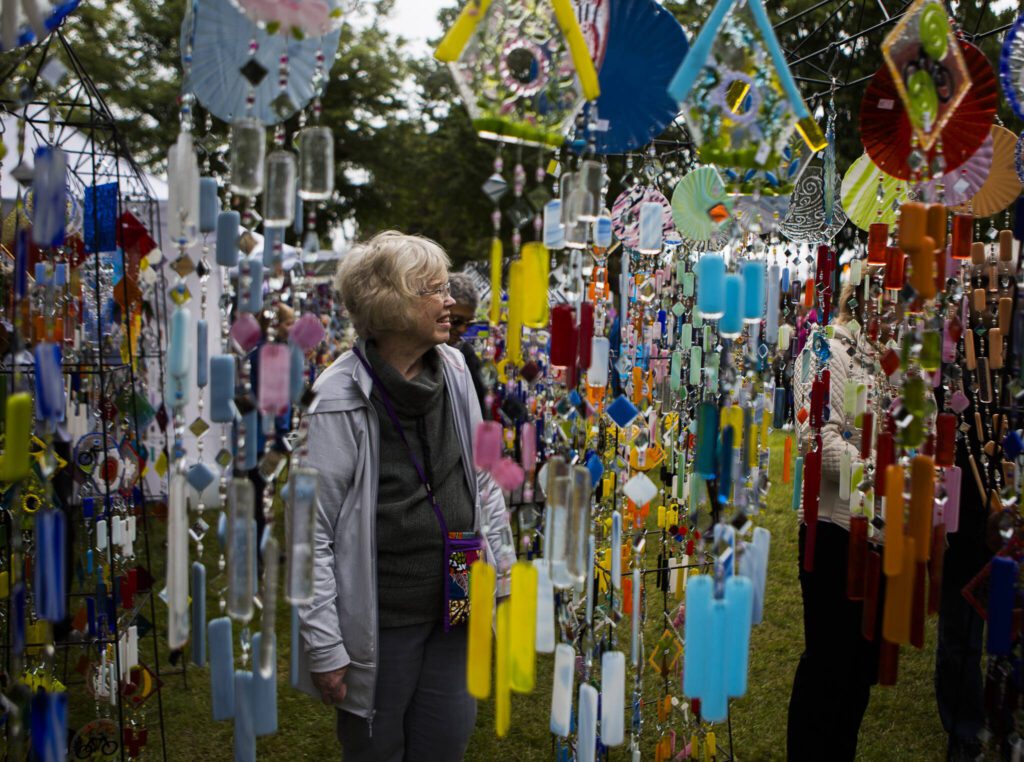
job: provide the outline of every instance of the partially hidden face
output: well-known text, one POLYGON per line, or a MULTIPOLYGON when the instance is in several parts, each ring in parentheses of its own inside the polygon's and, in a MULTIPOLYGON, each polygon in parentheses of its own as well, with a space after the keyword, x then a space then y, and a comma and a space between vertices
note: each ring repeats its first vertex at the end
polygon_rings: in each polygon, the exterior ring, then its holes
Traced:
POLYGON ((451 328, 448 343, 453 346, 458 345, 461 341, 475 315, 472 307, 468 305, 455 303, 449 308, 451 328))

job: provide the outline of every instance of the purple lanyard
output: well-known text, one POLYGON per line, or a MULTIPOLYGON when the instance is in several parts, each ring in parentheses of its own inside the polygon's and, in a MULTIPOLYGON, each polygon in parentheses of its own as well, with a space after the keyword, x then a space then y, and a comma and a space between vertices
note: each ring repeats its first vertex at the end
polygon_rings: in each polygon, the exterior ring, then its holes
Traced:
POLYGON ((380 395, 389 418, 405 446, 408 456, 419 476, 427 494, 428 499, 439 523, 446 543, 449 534, 447 525, 440 508, 429 480, 422 465, 412 449, 393 405, 381 379, 358 348, 353 347, 353 352, 370 375, 372 380, 380 395))

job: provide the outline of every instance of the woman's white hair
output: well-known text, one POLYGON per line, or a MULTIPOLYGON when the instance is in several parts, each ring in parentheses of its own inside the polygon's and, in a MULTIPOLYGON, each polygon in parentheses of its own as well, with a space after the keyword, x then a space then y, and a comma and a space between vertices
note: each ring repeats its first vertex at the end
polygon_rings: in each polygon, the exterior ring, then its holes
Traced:
POLYGON ((444 250, 435 242, 427 238, 393 231, 386 231, 377 234, 367 241, 353 246, 341 259, 335 275, 334 285, 358 334, 363 338, 372 338, 381 333, 406 331, 411 328, 411 306, 421 290, 446 279, 451 262, 444 250))

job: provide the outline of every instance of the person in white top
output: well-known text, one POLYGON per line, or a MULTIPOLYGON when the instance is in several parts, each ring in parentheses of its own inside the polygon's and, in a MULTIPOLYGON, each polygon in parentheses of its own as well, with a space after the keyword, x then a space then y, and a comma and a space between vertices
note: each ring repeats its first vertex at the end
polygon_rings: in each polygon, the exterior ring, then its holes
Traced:
MULTIPOLYGON (((850 520, 849 499, 840 499, 840 470, 859 457, 860 429, 845 412, 844 393, 848 380, 867 383, 875 373, 878 353, 857 321, 862 310, 854 296, 854 288, 847 283, 840 296, 831 339, 818 338, 828 343, 830 384, 821 435, 822 452, 819 509, 812 572, 803 570, 808 529, 800 512, 799 557, 804 616, 805 648, 796 671, 789 707, 787 744, 788 760, 854 760, 861 721, 868 704, 871 685, 876 682, 880 639, 870 642, 862 636, 863 602, 849 600, 846 594, 850 520)), ((811 389, 818 361, 813 337, 797 359, 793 378, 798 442, 805 442, 816 433, 808 425, 809 418, 798 411, 810 408, 811 389)))

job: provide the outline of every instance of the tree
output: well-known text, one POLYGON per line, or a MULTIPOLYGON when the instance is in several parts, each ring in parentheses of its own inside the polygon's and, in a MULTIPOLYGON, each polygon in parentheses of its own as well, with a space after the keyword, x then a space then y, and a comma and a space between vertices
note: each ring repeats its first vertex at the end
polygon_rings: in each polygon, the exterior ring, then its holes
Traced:
MULTIPOLYGON (((324 98, 323 122, 335 129, 338 170, 336 198, 320 216, 322 229, 343 222, 361 238, 382 229, 397 228, 433 237, 449 250, 456 262, 486 258, 490 236, 492 204, 479 189, 491 171, 495 147, 477 138, 447 68, 432 60, 410 59, 399 40, 386 30, 394 0, 372 0, 369 23, 343 25, 339 51, 324 98)), ((184 2, 154 3, 149 0, 109 0, 82 5, 65 27, 79 57, 107 99, 131 148, 142 163, 158 171, 179 127, 180 58, 179 41, 184 2)), ((834 97, 840 113, 837 134, 840 173, 863 152, 856 127, 860 99, 868 79, 882 64, 880 42, 894 24, 884 17, 898 15, 907 6, 881 0, 892 7, 884 12, 878 0, 789 0, 770 4, 768 9, 806 100, 813 109, 827 101, 832 75, 841 83, 834 97)), ((957 21, 968 36, 1007 24, 1014 14, 1010 8, 997 15, 983 0, 967 0, 958 4, 957 21)), ((672 171, 682 171, 688 136, 680 122, 666 130, 658 149, 672 171)), ((693 40, 714 4, 664 1, 693 40)), ((627 161, 622 157, 609 157, 610 201, 620 192, 627 161)), ((214 119, 212 129, 199 143, 208 150, 223 152, 228 128, 214 119)), ((997 60, 1001 35, 990 35, 979 42, 991 61, 997 60)), ((463 2, 455 0, 439 16, 447 29, 463 2)), ((505 150, 505 179, 511 180, 516 149, 505 150)), ((536 150, 522 152, 531 179, 536 150)), ((205 133, 205 119, 199 109, 196 132, 205 133)), ((533 236, 529 225, 523 230, 525 240, 533 236)), ((510 229, 506 220, 502 232, 507 241, 510 229)), ((294 131, 296 118, 287 127, 294 131)))

